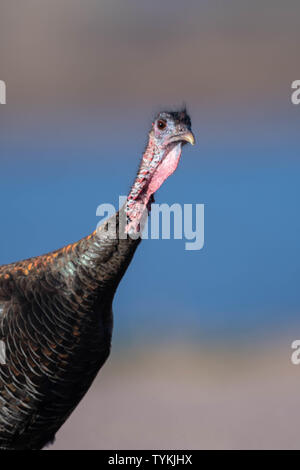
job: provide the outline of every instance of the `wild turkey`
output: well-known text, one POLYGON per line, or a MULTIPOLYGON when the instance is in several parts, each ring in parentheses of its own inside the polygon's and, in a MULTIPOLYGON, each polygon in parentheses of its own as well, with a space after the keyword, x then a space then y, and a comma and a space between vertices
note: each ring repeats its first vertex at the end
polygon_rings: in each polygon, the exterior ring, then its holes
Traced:
POLYGON ((40 449, 53 440, 56 433, 77 405, 87 391, 110 352, 113 319, 112 314, 112 302, 117 287, 129 264, 140 241, 139 233, 143 212, 149 210, 154 193, 175 170, 180 158, 182 145, 187 142, 194 143, 190 119, 185 110, 177 112, 161 112, 155 119, 150 130, 148 143, 135 181, 122 209, 92 234, 78 242, 46 255, 0 267, 0 340, 5 344, 6 363, 0 366, 0 449, 40 449), (118 237, 112 233, 113 221, 116 225, 118 237))

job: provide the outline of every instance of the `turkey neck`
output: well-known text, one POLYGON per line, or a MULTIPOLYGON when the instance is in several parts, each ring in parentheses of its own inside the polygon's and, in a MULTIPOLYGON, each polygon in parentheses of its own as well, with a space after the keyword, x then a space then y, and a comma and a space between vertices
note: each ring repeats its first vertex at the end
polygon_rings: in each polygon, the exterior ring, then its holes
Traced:
POLYGON ((152 136, 149 136, 148 144, 142 157, 141 163, 135 180, 127 197, 127 201, 121 209, 91 235, 82 241, 86 245, 80 258, 81 265, 90 262, 93 269, 95 277, 104 287, 111 286, 111 291, 115 291, 131 260, 137 247, 141 240, 141 233, 147 217, 153 197, 152 193, 149 190, 149 184, 151 180, 151 176, 162 156, 162 149, 157 146, 152 136))
POLYGON ((163 150, 155 142, 152 136, 149 136, 148 144, 143 155, 139 169, 134 183, 127 198, 127 202, 125 206, 125 210, 127 221, 126 232, 134 236, 134 234, 142 231, 153 198, 152 192, 150 190, 149 184, 154 171, 162 157, 163 150))
POLYGON ((113 297, 115 291, 127 268, 131 261, 137 247, 141 241, 140 236, 134 239, 125 233, 126 217, 125 205, 115 214, 103 224, 92 234, 79 242, 72 250, 72 257, 79 271, 84 275, 79 277, 83 280, 87 277, 91 282, 91 286, 92 290, 96 289, 99 293, 108 293, 108 297, 113 297))
POLYGON ((115 291, 131 260, 137 247, 141 240, 141 233, 147 217, 153 197, 148 190, 151 175, 156 167, 161 157, 161 151, 155 143, 153 138, 150 135, 148 144, 142 158, 140 166, 135 180, 127 197, 127 200, 122 208, 92 234, 82 241, 84 246, 82 255, 79 257, 81 265, 90 262, 96 279, 105 286, 110 285, 113 291, 115 291))

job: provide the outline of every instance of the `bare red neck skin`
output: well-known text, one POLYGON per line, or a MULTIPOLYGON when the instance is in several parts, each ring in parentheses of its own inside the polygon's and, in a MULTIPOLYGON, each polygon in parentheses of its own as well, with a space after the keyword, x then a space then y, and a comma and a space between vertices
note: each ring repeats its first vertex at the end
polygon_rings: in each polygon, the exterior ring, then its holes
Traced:
POLYGON ((128 196, 125 210, 127 220, 126 233, 136 233, 141 232, 152 203, 154 199, 154 194, 171 174, 176 170, 181 154, 181 142, 177 142, 166 146, 158 146, 155 141, 150 133, 148 144, 143 156, 137 176, 128 196))

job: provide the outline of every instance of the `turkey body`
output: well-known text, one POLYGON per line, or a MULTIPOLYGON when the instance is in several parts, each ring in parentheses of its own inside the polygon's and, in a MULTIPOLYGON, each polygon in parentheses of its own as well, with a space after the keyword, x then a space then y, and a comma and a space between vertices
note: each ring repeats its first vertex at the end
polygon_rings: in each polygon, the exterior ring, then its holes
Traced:
POLYGON ((191 121, 185 109, 180 111, 160 112, 152 123, 146 148, 134 183, 123 207, 94 233, 78 242, 46 255, 0 267, 0 340, 5 346, 5 364, 0 363, 0 449, 40 449, 53 440, 55 434, 71 413, 89 388, 97 373, 109 355, 112 335, 112 303, 116 289, 128 266, 141 239, 139 235, 153 200, 153 196, 163 183, 176 169, 180 159, 182 146, 187 143, 194 144, 195 140, 191 128, 191 121))
POLYGON ((56 432, 69 416, 89 388, 97 373, 109 355, 112 331, 112 303, 115 291, 129 263, 140 240, 111 240, 107 223, 100 230, 78 242, 50 254, 0 267, 0 340, 5 341, 6 363, 0 366, 0 449, 40 449, 53 440, 56 432))

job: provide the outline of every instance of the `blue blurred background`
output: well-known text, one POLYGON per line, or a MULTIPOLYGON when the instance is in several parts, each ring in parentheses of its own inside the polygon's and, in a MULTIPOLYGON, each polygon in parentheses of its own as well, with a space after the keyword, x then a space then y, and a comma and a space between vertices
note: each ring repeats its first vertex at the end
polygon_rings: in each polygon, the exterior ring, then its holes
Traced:
POLYGON ((144 240, 119 288, 115 301, 114 353, 98 382, 60 433, 56 448, 130 448, 143 447, 180 448, 297 447, 298 443, 292 429, 288 437, 282 421, 297 429, 297 417, 293 411, 300 401, 290 395, 295 384, 300 387, 298 369, 290 364, 290 342, 300 336, 299 253, 300 148, 299 135, 300 108, 291 104, 291 82, 299 78, 298 55, 300 4, 295 1, 202 1, 126 1, 28 0, 19 5, 3 0, 0 9, 0 78, 7 83, 7 105, 0 107, 0 152, 1 174, 0 197, 0 263, 4 264, 50 251, 77 240, 94 230, 97 223, 96 207, 103 202, 117 204, 119 195, 127 194, 136 172, 153 114, 160 110, 187 105, 197 142, 194 148, 185 147, 179 169, 156 194, 156 203, 205 203, 205 246, 200 252, 186 251, 184 241, 144 240), (155 363, 158 367, 145 389, 153 387, 154 401, 141 401, 139 416, 151 408, 147 429, 133 418, 116 408, 125 398, 118 395, 99 410, 99 418, 90 429, 93 410, 119 390, 120 374, 136 390, 149 375, 155 363), (223 417, 215 403, 224 395, 225 388, 232 403, 232 411, 223 417), (157 388, 169 372, 172 363, 176 386, 165 384, 166 404, 157 388), (257 385, 257 398, 245 399, 248 381, 257 385), (177 389, 183 369, 188 375, 182 395, 177 389), (87 415, 86 433, 74 435, 74 431, 87 415), (286 381, 286 389, 270 404, 269 397, 286 381), (204 425, 196 413, 203 407, 208 415, 204 425), (291 407, 279 417, 275 414, 287 404, 291 407), (192 402, 190 414, 181 406, 192 402), (270 409, 266 418, 260 418, 267 405, 270 409), (106 412, 105 434, 100 424, 106 412), (199 385, 198 398, 190 399, 199 385), (257 434, 257 427, 263 426, 264 432, 257 434), (267 382, 265 372, 273 371, 267 382))

